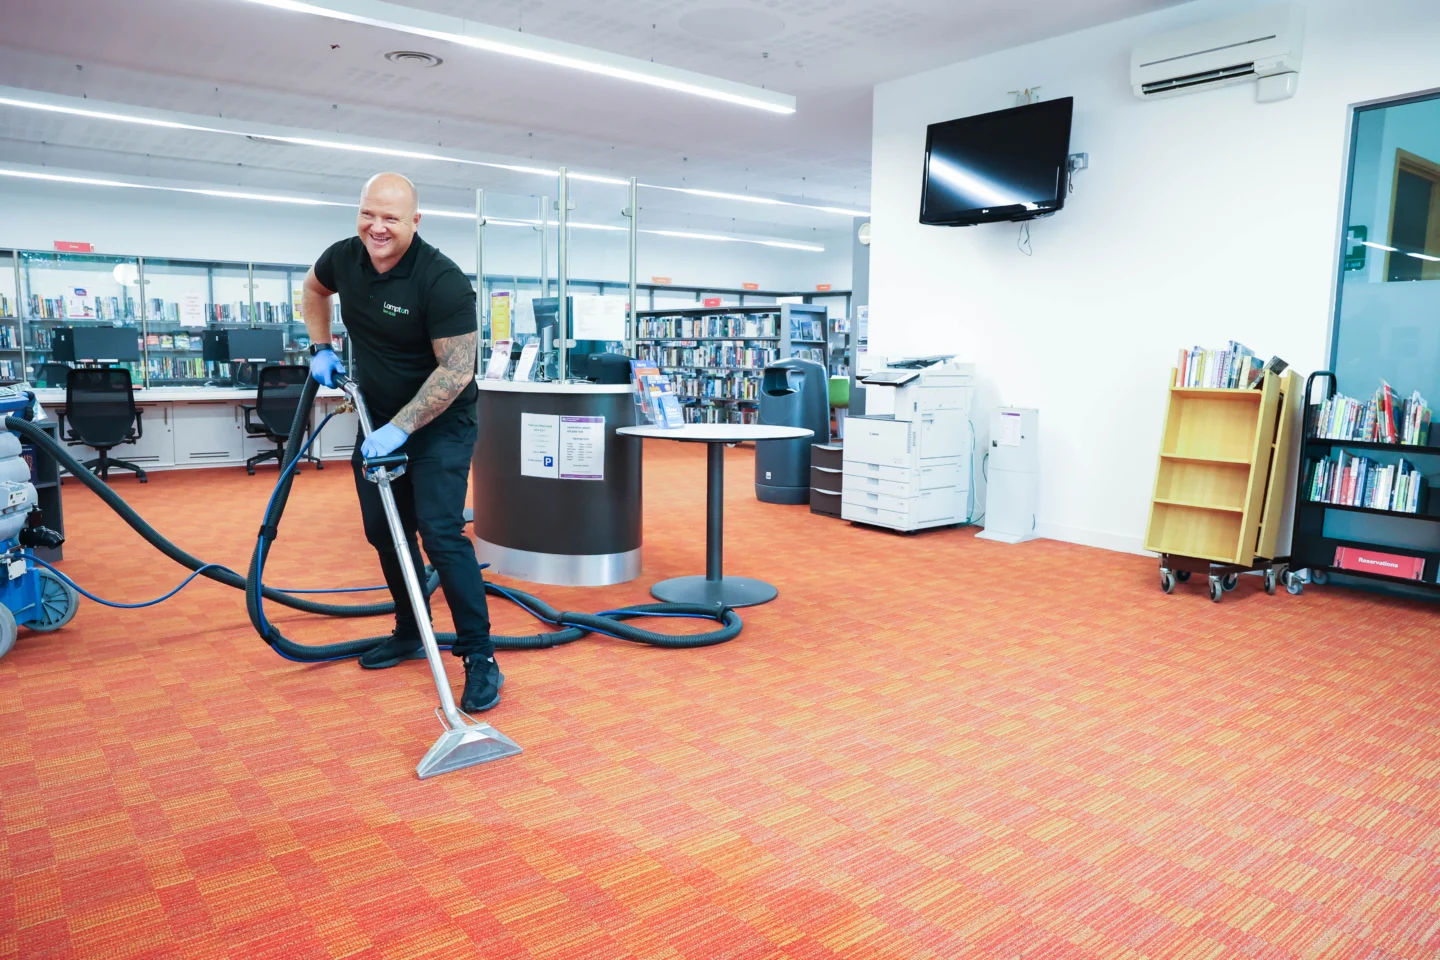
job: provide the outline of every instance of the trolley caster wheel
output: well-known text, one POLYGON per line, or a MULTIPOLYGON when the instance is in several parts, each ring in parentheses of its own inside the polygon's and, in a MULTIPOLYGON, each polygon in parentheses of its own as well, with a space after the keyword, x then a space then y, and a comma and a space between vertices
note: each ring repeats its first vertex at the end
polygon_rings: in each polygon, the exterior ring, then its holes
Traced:
POLYGON ((1223 577, 1222 582, 1223 589, 1228 592, 1234 590, 1238 585, 1239 573, 1231 573, 1223 577))
POLYGON ((1310 581, 1318 585, 1324 585, 1328 583, 1329 577, 1327 572, 1321 569, 1311 569, 1310 574, 1310 581))
POLYGON ((14 615, 7 607, 0 605, 0 658, 4 657, 14 646, 18 635, 18 627, 14 615))
POLYGON ((1177 580, 1177 575, 1167 570, 1162 569, 1160 576, 1160 582, 1162 591, 1167 594, 1173 593, 1177 580))
POLYGON ((1224 587, 1221 578, 1213 576, 1209 578, 1209 594, 1212 602, 1219 603, 1223 597, 1224 587))
POLYGON ((52 571, 43 568, 39 571, 40 585, 40 618, 26 625, 34 631, 46 632, 56 630, 66 625, 74 618, 79 606, 79 593, 52 571))
POLYGON ((1304 589, 1304 585, 1303 580, 1293 574, 1287 574, 1285 584, 1287 592, 1291 595, 1296 596, 1301 595, 1304 589))
POLYGON ((1187 570, 1174 571, 1174 578, 1180 583, 1185 583, 1189 581, 1191 576, 1191 572, 1187 570))
POLYGON ((1279 577, 1276 569, 1272 568, 1265 571, 1264 576, 1264 590, 1267 595, 1274 595, 1276 591, 1279 577))

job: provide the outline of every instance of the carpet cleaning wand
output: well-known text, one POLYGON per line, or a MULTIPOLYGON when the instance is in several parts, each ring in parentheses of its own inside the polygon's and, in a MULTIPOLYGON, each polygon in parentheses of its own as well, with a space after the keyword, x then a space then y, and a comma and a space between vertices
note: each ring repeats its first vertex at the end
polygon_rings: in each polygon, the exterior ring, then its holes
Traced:
MULTIPOLYGON (((377 485, 384 511, 402 571, 412 609, 415 613, 424 650, 438 694, 440 705, 435 712, 445 730, 416 767, 420 779, 521 753, 523 749, 489 724, 472 720, 458 709, 451 690, 417 570, 412 559, 390 482, 404 475, 409 457, 401 451, 386 456, 362 459, 364 477, 377 485)), ((364 438, 371 436, 372 424, 362 394, 353 380, 342 375, 335 381, 355 407, 364 438)))

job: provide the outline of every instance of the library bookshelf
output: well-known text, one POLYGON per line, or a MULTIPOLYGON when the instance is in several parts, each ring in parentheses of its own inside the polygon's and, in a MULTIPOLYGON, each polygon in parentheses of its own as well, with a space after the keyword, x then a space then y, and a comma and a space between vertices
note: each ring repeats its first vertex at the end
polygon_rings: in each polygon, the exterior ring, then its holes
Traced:
POLYGON ((1206 572, 1210 576, 1212 598, 1218 601, 1224 589, 1233 587, 1240 571, 1265 569, 1267 592, 1273 593, 1280 569, 1274 562, 1284 496, 1283 485, 1292 443, 1288 403, 1298 383, 1293 372, 1280 376, 1267 371, 1259 389, 1222 389, 1171 386, 1144 548, 1161 555, 1162 588, 1168 592, 1194 572, 1206 572))

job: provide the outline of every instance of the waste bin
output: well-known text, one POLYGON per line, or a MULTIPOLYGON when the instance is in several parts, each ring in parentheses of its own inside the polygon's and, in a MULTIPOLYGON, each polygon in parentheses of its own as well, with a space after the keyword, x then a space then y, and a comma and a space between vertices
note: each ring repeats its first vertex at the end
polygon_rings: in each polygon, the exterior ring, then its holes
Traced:
POLYGON ((814 431, 814 436, 800 439, 758 441, 756 445, 755 478, 756 496, 761 502, 791 504, 809 503, 811 444, 829 440, 828 385, 826 371, 820 363, 803 359, 786 359, 767 366, 763 369, 759 403, 759 420, 760 424, 806 428, 814 431))

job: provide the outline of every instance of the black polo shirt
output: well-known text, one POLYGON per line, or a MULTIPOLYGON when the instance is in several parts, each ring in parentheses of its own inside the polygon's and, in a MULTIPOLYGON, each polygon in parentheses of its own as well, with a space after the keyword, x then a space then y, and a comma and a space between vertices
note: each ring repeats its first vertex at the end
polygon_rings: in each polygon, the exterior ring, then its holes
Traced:
MULTIPOLYGON (((437 366, 431 341, 477 331, 476 295, 467 277, 454 262, 416 235, 401 260, 386 274, 377 273, 361 238, 356 235, 328 247, 313 266, 317 281, 339 294, 343 322, 351 339, 357 378, 376 429, 394 417, 414 396, 437 366)), ((462 410, 475 408, 478 392, 473 380, 441 416, 447 418, 462 410)))

